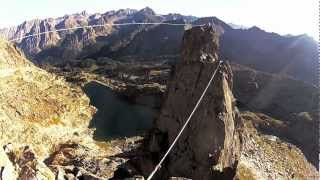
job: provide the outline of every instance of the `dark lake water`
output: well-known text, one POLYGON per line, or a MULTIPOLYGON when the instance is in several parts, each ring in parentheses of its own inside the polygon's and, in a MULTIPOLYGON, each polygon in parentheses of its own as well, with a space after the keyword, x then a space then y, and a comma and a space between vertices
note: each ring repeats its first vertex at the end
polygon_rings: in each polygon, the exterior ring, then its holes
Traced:
POLYGON ((90 99, 92 105, 96 107, 98 110, 90 123, 90 127, 96 128, 94 135, 95 139, 101 140, 106 139, 122 137, 127 137, 141 134, 145 132, 151 128, 153 119, 154 119, 158 112, 157 110, 149 106, 145 105, 140 105, 132 103, 125 99, 121 97, 107 87, 103 85, 96 82, 91 82, 84 86, 84 91, 90 99))

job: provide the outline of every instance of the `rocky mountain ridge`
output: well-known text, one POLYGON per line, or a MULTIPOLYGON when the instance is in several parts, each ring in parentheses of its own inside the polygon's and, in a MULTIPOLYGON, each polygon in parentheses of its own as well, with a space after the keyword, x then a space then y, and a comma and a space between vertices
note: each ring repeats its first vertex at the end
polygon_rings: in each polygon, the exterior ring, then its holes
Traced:
MULTIPOLYGON (((7 130, 2 132, 0 155, 1 177, 27 179, 33 178, 46 179, 65 178, 69 179, 80 178, 103 179, 125 174, 135 173, 147 175, 172 139, 183 119, 186 110, 181 111, 180 108, 190 109, 193 103, 188 101, 194 99, 208 77, 209 70, 216 66, 219 59, 218 40, 219 29, 205 28, 194 28, 188 31, 183 42, 182 61, 171 72, 166 70, 169 66, 165 63, 164 67, 160 64, 140 65, 136 64, 135 68, 130 68, 126 64, 118 66, 128 72, 118 71, 108 59, 105 63, 98 59, 94 65, 81 61, 69 66, 72 70, 78 64, 82 73, 86 67, 96 73, 96 77, 87 76, 93 80, 99 76, 100 80, 108 82, 115 87, 114 89, 132 98, 142 93, 158 94, 164 92, 161 84, 165 83, 168 74, 172 74, 177 80, 173 79, 168 88, 168 96, 160 117, 155 126, 159 130, 155 133, 161 135, 155 138, 151 150, 151 158, 146 158, 144 153, 141 163, 134 163, 133 169, 125 168, 128 172, 124 173, 116 169, 128 159, 118 157, 123 151, 111 143, 111 146, 92 140, 92 131, 87 128, 94 110, 89 104, 89 100, 78 87, 74 87, 66 82, 60 77, 50 74, 36 67, 26 59, 16 47, 4 41, 0 41, 0 70, 1 106, 0 117, 2 128, 7 130), (98 72, 109 74, 114 80, 109 80, 103 76, 98 72), (178 121, 173 121, 168 115, 173 117, 179 114, 178 121), (177 105, 179 96, 185 103, 177 105), (110 71, 104 65, 111 63, 110 71), (152 80, 160 83, 151 85, 152 80), (177 128, 173 128, 172 124, 176 124, 177 128), (188 91, 191 86, 194 91, 188 91), (130 75, 137 72, 138 75, 130 75)), ((239 179, 258 178, 268 179, 273 177, 286 178, 292 178, 310 176, 317 176, 315 168, 307 162, 304 156, 298 148, 274 136, 261 133, 261 129, 269 129, 281 130, 282 124, 267 116, 255 113, 237 112, 236 103, 231 90, 233 85, 231 67, 223 64, 223 68, 219 71, 216 86, 212 86, 210 91, 212 99, 204 102, 211 105, 200 108, 203 112, 195 116, 197 120, 191 126, 195 131, 187 131, 197 136, 183 136, 186 140, 179 143, 178 148, 170 157, 173 161, 166 162, 164 168, 173 167, 171 171, 159 174, 164 177, 177 176, 198 177, 203 175, 204 179, 213 176, 225 178, 234 177, 239 179), (201 137, 204 132, 208 133, 206 137, 226 137, 207 141, 214 142, 214 149, 210 149, 208 156, 193 152, 202 151, 206 154, 208 150, 204 144, 200 144, 198 150, 194 149, 200 141, 192 137, 201 137), (198 126, 198 122, 205 127, 212 127, 221 131, 203 131, 198 126), (184 153, 192 153, 194 158, 188 158, 184 153), (183 172, 190 172, 183 175, 180 168, 184 168, 183 172), (193 163, 201 164, 194 168, 193 163)), ((269 85, 274 79, 262 81, 266 76, 251 76, 252 71, 244 71, 240 68, 240 79, 244 78, 247 83, 235 85, 251 93, 255 89, 269 85)), ((302 119, 295 122, 298 129, 308 118, 308 113, 300 112, 297 117, 302 119)), ((130 155, 135 162, 141 158, 139 154, 130 155)), ((250 105, 245 97, 239 100, 246 105, 250 105)), ((260 109, 271 108, 268 104, 262 104, 260 109)), ((308 89, 309 84, 303 84, 302 89, 308 89)), ((290 112, 296 110, 284 107, 290 112)), ((293 84, 299 85, 298 81, 292 81, 293 84)), ((249 109, 257 103, 253 101, 249 109)), ((299 99, 291 99, 299 103, 299 99)), ((311 104, 307 109, 313 109, 311 104)), ((68 71, 67 66, 62 66, 68 71)), ((274 93, 279 95, 279 90, 274 93)), ((302 137, 299 141, 305 141, 302 137)))
MULTIPOLYGON (((58 46, 63 46, 77 51, 81 51, 81 49, 93 43, 99 42, 99 38, 102 38, 102 43, 106 37, 109 45, 114 41, 123 41, 123 43, 130 40, 130 36, 133 36, 143 29, 148 28, 147 26, 121 27, 112 27, 107 24, 121 23, 149 22, 154 23, 183 18, 187 20, 195 19, 195 17, 185 17, 179 14, 158 15, 150 8, 147 7, 139 11, 132 9, 123 9, 116 11, 110 11, 101 14, 99 13, 89 15, 85 12, 69 15, 57 18, 50 18, 41 20, 37 19, 23 22, 23 23, 17 26, 0 30, 0 34, 7 39, 13 39, 41 32, 85 26, 101 24, 106 24, 104 27, 77 29, 73 29, 66 31, 47 33, 40 36, 32 37, 25 39, 21 39, 16 41, 24 52, 31 57, 33 57, 40 52, 47 49, 58 46), (112 34, 121 35, 126 37, 108 37, 112 34)), ((114 42, 115 49, 120 42, 114 42)))
MULTIPOLYGON (((84 12, 72 15, 67 15, 61 18, 29 21, 22 24, 16 27, 0 30, 0 34, 8 39, 17 38, 21 36, 28 35, 45 31, 80 26, 110 23, 151 22, 162 22, 183 23, 196 25, 210 23, 222 34, 221 38, 221 58, 229 60, 261 71, 288 76, 311 83, 316 84, 317 43, 312 39, 304 35, 287 37, 272 33, 266 32, 257 27, 245 29, 234 29, 229 25, 215 17, 209 17, 201 18, 190 16, 184 16, 179 14, 157 15, 151 8, 145 8, 139 11, 131 9, 126 9, 115 11, 111 11, 101 14, 94 14, 90 15, 84 12)), ((54 64, 73 59, 79 59, 107 57, 117 60, 122 60, 132 61, 143 60, 145 61, 157 57, 163 60, 179 61, 180 46, 185 27, 170 27, 163 25, 130 25, 132 26, 114 27, 107 26, 91 28, 77 29, 64 32, 54 32, 34 37, 30 37, 17 42, 17 46, 23 50, 27 56, 32 58, 34 62, 41 63, 50 63, 54 64)))

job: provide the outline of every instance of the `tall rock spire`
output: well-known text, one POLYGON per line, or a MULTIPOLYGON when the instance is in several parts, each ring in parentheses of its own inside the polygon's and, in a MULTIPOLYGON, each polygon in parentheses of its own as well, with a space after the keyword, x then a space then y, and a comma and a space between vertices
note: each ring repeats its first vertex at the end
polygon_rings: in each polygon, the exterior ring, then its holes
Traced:
MULTIPOLYGON (((240 152, 239 135, 237 131, 237 124, 240 119, 237 113, 232 92, 232 73, 229 64, 222 64, 201 103, 190 122, 170 154, 160 174, 161 178, 166 178, 172 176, 181 176, 194 179, 211 179, 215 177, 220 177, 233 176, 228 170, 233 169, 236 165, 236 160, 240 152)), ((186 31, 183 39, 182 50, 182 61, 177 66, 172 80, 169 85, 168 93, 166 101, 161 112, 160 118, 156 122, 156 128, 162 135, 151 138, 150 147, 151 151, 163 153, 166 149, 173 141, 200 97, 218 64, 218 50, 219 46, 217 33, 211 27, 208 26, 204 27, 196 27, 186 31)))

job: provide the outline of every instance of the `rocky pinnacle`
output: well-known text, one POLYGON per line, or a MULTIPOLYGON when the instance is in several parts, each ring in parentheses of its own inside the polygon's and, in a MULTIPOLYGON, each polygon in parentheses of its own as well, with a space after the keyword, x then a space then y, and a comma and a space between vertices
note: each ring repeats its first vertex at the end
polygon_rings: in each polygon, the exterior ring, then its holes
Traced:
MULTIPOLYGON (((221 178, 233 176, 233 168, 235 167, 240 151, 239 134, 237 129, 240 119, 238 115, 237 109, 234 104, 234 98, 231 91, 232 87, 232 74, 229 64, 223 63, 215 77, 204 98, 194 115, 190 123, 172 151, 162 170, 159 174, 160 178, 166 178, 172 176, 181 176, 194 179, 211 179, 217 177, 221 178)), ((183 39, 182 50, 182 61, 177 66, 174 74, 169 86, 167 98, 163 107, 160 117, 156 122, 156 129, 160 132, 151 139, 150 146, 151 152, 159 152, 160 157, 165 150, 166 144, 170 145, 172 142, 202 93, 218 63, 218 57, 219 39, 217 34, 211 26, 204 27, 196 27, 186 31, 183 39)))

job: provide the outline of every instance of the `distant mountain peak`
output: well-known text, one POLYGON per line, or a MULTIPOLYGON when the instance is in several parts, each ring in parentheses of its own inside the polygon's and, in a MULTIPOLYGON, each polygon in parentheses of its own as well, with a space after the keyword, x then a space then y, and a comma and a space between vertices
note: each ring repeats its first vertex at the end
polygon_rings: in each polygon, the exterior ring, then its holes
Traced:
POLYGON ((128 15, 138 12, 138 11, 134 9, 126 8, 127 9, 122 9, 115 11, 109 11, 105 13, 106 15, 109 14, 115 14, 113 13, 118 14, 127 14, 128 15))
POLYGON ((145 14, 155 15, 156 14, 153 9, 150 8, 150 7, 146 7, 142 9, 138 12, 147 13, 145 14))
POLYGON ((256 26, 252 26, 252 27, 247 30, 253 31, 264 32, 266 32, 260 28, 256 26))

